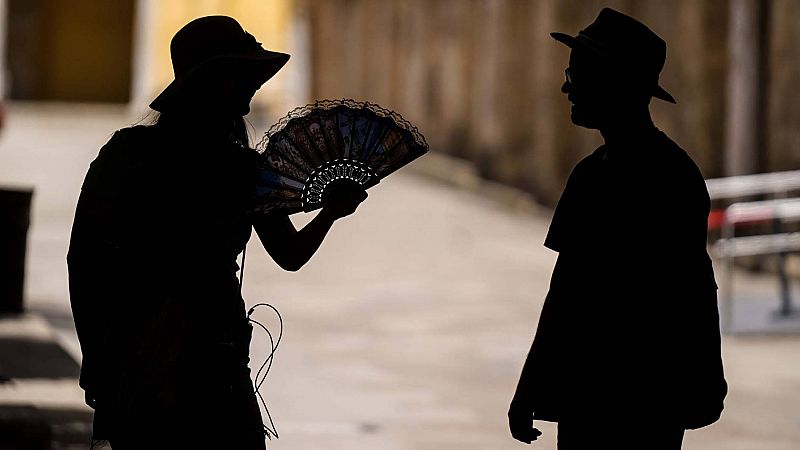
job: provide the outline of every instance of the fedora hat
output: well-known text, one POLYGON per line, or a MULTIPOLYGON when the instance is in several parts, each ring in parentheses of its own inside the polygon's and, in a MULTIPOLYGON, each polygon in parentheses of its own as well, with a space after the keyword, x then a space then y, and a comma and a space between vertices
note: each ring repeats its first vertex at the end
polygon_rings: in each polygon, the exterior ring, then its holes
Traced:
POLYGON ((565 44, 571 48, 581 48, 589 50, 622 66, 637 76, 653 80, 651 96, 676 104, 675 98, 658 84, 658 78, 666 59, 666 42, 644 24, 629 16, 610 8, 603 8, 593 22, 574 36, 557 32, 550 33, 553 38, 565 44))
POLYGON ((227 59, 249 61, 253 62, 253 70, 258 71, 263 84, 285 65, 289 58, 288 54, 265 50, 254 36, 246 32, 236 20, 227 16, 207 16, 195 19, 180 29, 171 40, 170 52, 174 75, 174 80, 150 103, 150 107, 157 111, 163 111, 165 105, 180 91, 186 80, 211 62, 227 59))

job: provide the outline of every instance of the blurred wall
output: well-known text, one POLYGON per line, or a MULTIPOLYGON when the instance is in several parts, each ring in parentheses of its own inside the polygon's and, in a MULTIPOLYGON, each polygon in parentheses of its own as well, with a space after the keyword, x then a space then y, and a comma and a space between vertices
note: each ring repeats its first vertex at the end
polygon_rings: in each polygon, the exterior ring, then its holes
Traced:
MULTIPOLYGON (((434 150, 473 160, 483 175, 528 190, 544 203, 554 204, 574 163, 601 143, 597 132, 577 128, 570 123, 568 103, 560 90, 570 50, 548 36, 552 30, 574 34, 594 20, 602 6, 611 6, 646 23, 668 43, 667 59, 660 83, 677 98, 677 106, 653 99, 652 109, 655 121, 697 161, 706 177, 723 176, 725 141, 726 86, 728 65, 728 0, 626 0, 606 1, 584 0, 331 0, 320 2, 298 0, 298 8, 309 11, 311 38, 312 97, 316 98, 349 97, 368 99, 396 110, 420 127, 434 150)), ((800 108, 792 96, 800 68, 800 1, 769 1, 767 76, 763 88, 766 93, 769 138, 764 147, 753 150, 764 154, 762 171, 800 168, 799 131, 800 108)))
POLYGON ((293 12, 293 0, 1 0, 5 34, 5 87, 9 98, 19 100, 127 103, 137 114, 147 112, 147 105, 173 78, 169 47, 172 36, 185 24, 200 16, 218 14, 233 16, 268 49, 291 53, 293 57, 284 69, 259 91, 253 101, 253 111, 280 114, 296 104, 307 101, 307 91, 295 81, 306 79, 307 68, 303 65, 302 50, 302 16, 293 12))
POLYGON ((768 38, 766 97, 766 133, 764 170, 783 170, 789 168, 800 169, 800 93, 800 2, 793 0, 772 0, 768 14, 768 38))
POLYGON ((9 0, 6 5, 6 66, 8 73, 8 96, 13 99, 28 100, 106 102, 125 103, 130 97, 133 12, 134 0, 99 1, 95 0, 9 0))

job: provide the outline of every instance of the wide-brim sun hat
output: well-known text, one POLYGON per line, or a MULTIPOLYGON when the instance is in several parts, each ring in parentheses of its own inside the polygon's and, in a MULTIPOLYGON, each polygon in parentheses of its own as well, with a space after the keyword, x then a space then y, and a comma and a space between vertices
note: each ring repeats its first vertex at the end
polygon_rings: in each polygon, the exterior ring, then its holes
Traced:
POLYGON ((171 40, 170 52, 175 79, 148 105, 154 110, 162 112, 169 103, 181 90, 188 79, 212 63, 224 62, 225 59, 252 62, 251 70, 257 71, 262 84, 274 76, 286 63, 291 58, 288 54, 267 50, 231 16, 207 16, 195 19, 180 29, 171 40))
POLYGON ((613 64, 622 65, 625 70, 647 79, 652 86, 650 94, 654 97, 672 103, 676 103, 675 98, 659 85, 658 79, 666 59, 666 44, 664 40, 642 23, 631 17, 610 8, 603 8, 593 23, 574 36, 564 33, 554 32, 549 34, 555 39, 571 48, 580 48, 585 49, 610 60, 613 64))

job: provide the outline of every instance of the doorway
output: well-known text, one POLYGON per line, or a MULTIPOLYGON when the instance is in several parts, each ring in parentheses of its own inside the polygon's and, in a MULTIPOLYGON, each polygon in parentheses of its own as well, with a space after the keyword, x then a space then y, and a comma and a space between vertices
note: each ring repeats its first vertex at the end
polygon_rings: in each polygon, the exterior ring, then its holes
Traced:
POLYGON ((135 0, 7 0, 7 35, 6 42, 7 94, 10 99, 23 100, 126 103, 130 100, 135 0))

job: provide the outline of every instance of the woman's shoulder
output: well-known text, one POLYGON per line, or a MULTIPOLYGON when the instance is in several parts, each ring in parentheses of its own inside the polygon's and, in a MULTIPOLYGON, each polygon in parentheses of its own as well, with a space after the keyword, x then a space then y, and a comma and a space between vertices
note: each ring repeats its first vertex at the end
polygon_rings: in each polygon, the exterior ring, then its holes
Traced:
POLYGON ((98 154, 98 158, 111 158, 124 156, 130 153, 135 149, 140 147, 154 136, 155 132, 153 126, 135 125, 130 127, 122 128, 114 132, 106 144, 102 146, 98 154))
POLYGON ((257 150, 246 145, 232 144, 232 147, 228 153, 231 154, 241 169, 252 170, 256 168, 258 159, 261 155, 257 150))
POLYGON ((151 138, 153 131, 150 126, 137 125, 116 130, 107 142, 100 149, 95 159, 91 162, 81 190, 107 191, 115 191, 114 187, 123 183, 136 168, 141 165, 143 149, 147 148, 147 141, 151 138))
POLYGON ((259 158, 261 154, 258 150, 247 146, 240 146, 240 151, 242 156, 248 163, 255 164, 259 158))

